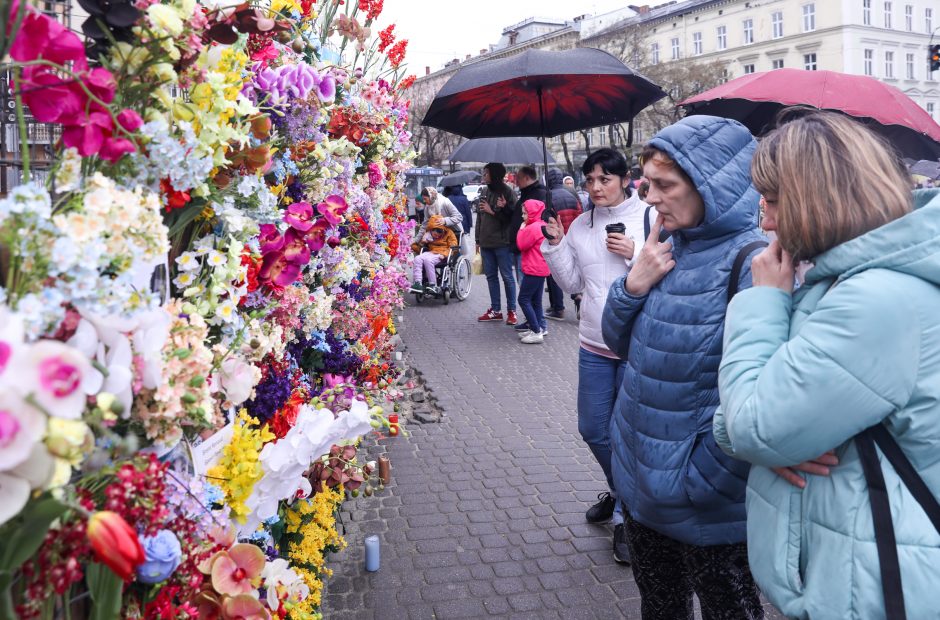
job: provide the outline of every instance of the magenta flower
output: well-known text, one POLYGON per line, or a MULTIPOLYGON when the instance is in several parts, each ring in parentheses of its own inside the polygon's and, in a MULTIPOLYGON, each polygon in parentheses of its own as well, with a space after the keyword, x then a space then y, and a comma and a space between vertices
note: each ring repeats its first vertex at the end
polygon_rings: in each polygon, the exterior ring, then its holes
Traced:
POLYGON ((313 209, 312 205, 306 202, 298 202, 290 205, 287 209, 287 213, 283 220, 294 229, 303 232, 308 232, 313 225, 313 209))
MULTIPOLYGON (((27 7, 27 11, 9 53, 14 60, 24 62, 40 58, 61 65, 71 61, 75 72, 82 72, 88 69, 84 46, 79 37, 54 20, 27 7)), ((18 1, 11 8, 10 24, 18 9, 18 1)))
POLYGON ((305 237, 305 240, 309 249, 313 252, 319 251, 324 245, 326 241, 326 231, 329 227, 328 223, 323 219, 319 219, 307 233, 305 237))
POLYGON ((112 117, 107 113, 93 111, 88 116, 85 125, 67 125, 63 128, 62 137, 63 144, 67 147, 75 147, 81 156, 86 157, 98 153, 104 144, 106 138, 110 138, 113 127, 112 117))
POLYGON ((275 225, 271 224, 262 224, 260 227, 259 237, 260 249, 262 254, 266 254, 279 251, 284 245, 285 241, 278 231, 275 225))
POLYGON ((133 132, 143 125, 143 120, 138 113, 130 109, 123 109, 117 116, 118 124, 124 129, 129 132, 133 132))
POLYGON ((335 99, 336 91, 336 79, 331 75, 327 75, 322 77, 317 89, 318 95, 321 101, 325 103, 331 103, 335 99))
POLYGON ((105 140, 98 154, 101 158, 113 163, 119 160, 123 155, 135 152, 136 146, 130 140, 123 138, 116 138, 112 137, 105 140))
POLYGON ((38 121, 48 123, 74 123, 84 118, 86 98, 80 87, 76 83, 64 81, 45 67, 28 67, 24 69, 20 86, 24 102, 38 121))
POLYGON ((282 252, 272 252, 264 256, 261 268, 258 275, 259 281, 277 287, 283 287, 288 286, 297 280, 301 269, 301 265, 290 263, 282 252))
POLYGON ((335 226, 342 221, 342 216, 348 208, 348 204, 343 197, 334 194, 329 196, 322 202, 317 205, 317 209, 331 226, 335 226))
POLYGON ((290 263, 303 266, 310 261, 311 251, 307 245, 304 236, 293 229, 289 229, 285 235, 285 244, 283 250, 284 258, 290 263))

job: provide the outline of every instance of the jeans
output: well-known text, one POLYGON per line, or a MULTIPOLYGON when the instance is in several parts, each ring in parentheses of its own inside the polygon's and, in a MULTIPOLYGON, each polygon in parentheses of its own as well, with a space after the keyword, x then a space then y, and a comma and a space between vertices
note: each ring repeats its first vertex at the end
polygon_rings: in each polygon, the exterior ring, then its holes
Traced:
POLYGON ((520 308, 524 314, 530 330, 534 332, 543 332, 547 329, 543 309, 543 293, 545 278, 544 276, 536 276, 524 274, 520 288, 518 302, 520 308))
POLYGON ((495 312, 501 312, 501 305, 499 280, 501 276, 504 285, 507 302, 507 309, 510 313, 516 310, 516 283, 513 273, 513 256, 509 247, 498 247, 496 248, 481 248, 481 254, 491 300, 490 308, 495 312))
POLYGON ((414 281, 417 285, 421 283, 421 273, 423 268, 426 278, 427 285, 436 286, 437 282, 436 279, 435 266, 445 258, 438 254, 431 252, 424 252, 415 257, 414 261, 413 270, 414 281))
POLYGON ((550 309, 556 311, 564 311, 564 294, 562 290, 550 275, 547 281, 548 285, 549 303, 550 309))
MULTIPOLYGON (((622 382, 626 363, 622 360, 610 358, 580 348, 578 365, 579 377, 577 401, 578 405, 578 431, 600 465, 607 480, 612 495, 616 496, 611 470, 610 423, 618 392, 622 382)), ((621 502, 617 502, 616 512, 614 518, 615 523, 622 521, 621 502)))

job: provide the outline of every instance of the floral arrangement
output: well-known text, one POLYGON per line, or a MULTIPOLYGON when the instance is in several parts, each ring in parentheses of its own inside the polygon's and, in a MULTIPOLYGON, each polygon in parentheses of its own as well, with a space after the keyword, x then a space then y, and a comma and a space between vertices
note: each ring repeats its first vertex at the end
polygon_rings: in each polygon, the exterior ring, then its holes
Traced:
POLYGON ((0 57, 6 58, 21 136, 27 111, 38 121, 61 125, 62 137, 43 183, 33 178, 28 144, 22 140, 23 182, 0 201, 0 541, 0 620, 63 617, 313 619, 318 613, 328 554, 345 546, 334 519, 342 502, 374 490, 372 465, 357 461, 357 443, 366 433, 399 430, 383 413, 400 395, 394 388, 397 369, 390 362, 395 310, 403 304, 412 223, 406 217, 402 174, 412 161, 403 65, 407 41, 395 39, 393 25, 372 36, 383 0, 272 0, 269 5, 218 6, 198 0, 87 0, 83 40, 23 0, 14 0, 1 10, 0 57))

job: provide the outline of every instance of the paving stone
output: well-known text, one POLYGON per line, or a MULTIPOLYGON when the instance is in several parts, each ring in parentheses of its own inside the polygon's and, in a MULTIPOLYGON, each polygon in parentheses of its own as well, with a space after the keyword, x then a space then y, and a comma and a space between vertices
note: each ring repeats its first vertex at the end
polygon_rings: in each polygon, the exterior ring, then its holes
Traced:
MULTIPOLYGON (((351 500, 342 510, 348 548, 328 559, 335 576, 326 581, 321 612, 331 620, 439 620, 444 618, 577 619, 639 618, 640 601, 631 569, 615 564, 611 551, 612 528, 585 523, 584 513, 607 488, 604 475, 577 431, 576 407, 578 339, 575 317, 552 323, 552 335, 537 352, 518 345, 514 331, 501 324, 480 324, 474 319, 489 304, 485 278, 476 275, 468 301, 405 307, 399 330, 404 372, 400 385, 408 397, 402 410, 409 435, 383 439, 365 438, 360 449, 372 460, 385 453, 392 463, 392 483, 374 497, 351 500), (362 541, 368 533, 381 533, 383 566, 377 574, 364 572, 362 541), (539 376, 543 388, 531 388, 531 376, 539 376)), ((783 620, 768 605, 768 620, 783 620)))

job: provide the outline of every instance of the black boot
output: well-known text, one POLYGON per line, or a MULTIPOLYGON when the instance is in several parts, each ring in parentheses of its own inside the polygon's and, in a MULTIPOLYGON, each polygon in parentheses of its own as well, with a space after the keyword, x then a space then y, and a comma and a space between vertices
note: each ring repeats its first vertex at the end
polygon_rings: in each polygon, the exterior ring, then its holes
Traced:
POLYGON ((590 523, 601 523, 609 521, 613 514, 617 500, 608 492, 603 492, 598 495, 599 501, 586 511, 586 520, 590 523))

